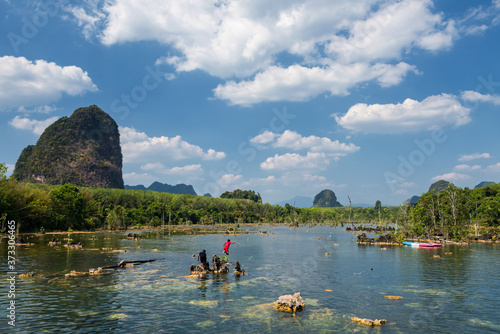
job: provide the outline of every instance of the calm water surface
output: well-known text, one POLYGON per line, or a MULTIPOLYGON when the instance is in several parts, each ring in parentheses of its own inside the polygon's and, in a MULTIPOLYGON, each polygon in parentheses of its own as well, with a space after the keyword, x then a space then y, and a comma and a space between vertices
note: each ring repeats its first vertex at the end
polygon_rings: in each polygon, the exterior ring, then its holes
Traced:
MULTIPOLYGON (((189 266, 196 262, 191 256, 206 248, 208 256, 222 253, 222 246, 227 236, 219 234, 189 235, 162 235, 155 232, 145 233, 140 241, 128 240, 125 233, 96 234, 98 240, 90 240, 91 234, 73 234, 72 238, 85 244, 84 250, 47 246, 52 235, 29 237, 34 246, 17 246, 17 272, 34 271, 40 278, 16 280, 16 328, 8 326, 6 314, 8 287, 4 278, 0 282, 2 316, 0 332, 35 333, 272 333, 285 332, 312 333, 360 332, 367 333, 500 333, 500 254, 498 244, 476 244, 468 246, 448 246, 433 250, 406 248, 398 246, 358 246, 353 235, 338 228, 322 226, 310 228, 267 228, 269 234, 242 234, 230 237, 236 243, 230 247, 230 262, 239 261, 248 274, 239 278, 232 275, 211 275, 205 279, 189 277, 189 266), (83 271, 132 259, 159 259, 154 262, 107 272, 103 275, 72 278, 63 278, 71 270, 83 271), (306 303, 306 309, 295 316, 274 311, 272 304, 280 295, 300 292, 306 303), (351 316, 374 319, 387 319, 390 323, 376 329, 351 322, 351 316), (400 300, 384 299, 385 294, 403 296, 400 300), (128 251, 117 253, 102 251, 103 247, 128 251)), ((0 250, 3 259, 2 272, 7 279, 6 239, 2 239, 0 250)), ((254 232, 260 228, 248 228, 254 232)))

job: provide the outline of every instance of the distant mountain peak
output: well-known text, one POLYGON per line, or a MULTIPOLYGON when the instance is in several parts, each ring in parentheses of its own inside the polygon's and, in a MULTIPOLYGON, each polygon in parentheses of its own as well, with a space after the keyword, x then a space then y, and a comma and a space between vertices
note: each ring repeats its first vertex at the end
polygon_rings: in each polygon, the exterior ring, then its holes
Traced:
POLYGON ((125 185, 125 189, 140 190, 147 190, 161 192, 178 194, 182 194, 197 195, 192 185, 178 184, 174 186, 156 181, 146 188, 144 185, 129 186, 131 185, 125 185))
POLYGON ((332 190, 328 189, 326 189, 318 193, 314 198, 313 203, 313 207, 338 207, 342 206, 337 200, 337 198, 335 194, 332 190))

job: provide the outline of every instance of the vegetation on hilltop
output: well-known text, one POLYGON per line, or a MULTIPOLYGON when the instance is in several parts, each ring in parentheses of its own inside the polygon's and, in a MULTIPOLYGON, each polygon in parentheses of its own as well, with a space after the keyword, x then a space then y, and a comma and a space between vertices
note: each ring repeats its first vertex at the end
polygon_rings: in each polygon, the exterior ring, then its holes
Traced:
POLYGON ((335 194, 332 190, 326 189, 318 193, 314 198, 313 203, 313 207, 339 207, 343 206, 337 201, 337 198, 335 194))
POLYGON ((79 186, 88 186, 108 188, 123 188, 122 167, 122 156, 119 137, 118 127, 115 121, 106 113, 96 106, 92 106, 75 110, 71 117, 62 117, 47 128, 34 146, 30 145, 23 150, 15 166, 13 177, 19 181, 36 182, 47 184, 62 184, 69 183, 79 186))
POLYGON ((255 191, 249 190, 243 190, 237 189, 232 192, 227 191, 220 195, 220 198, 233 199, 247 199, 257 203, 262 203, 261 195, 259 193, 255 193, 255 191))

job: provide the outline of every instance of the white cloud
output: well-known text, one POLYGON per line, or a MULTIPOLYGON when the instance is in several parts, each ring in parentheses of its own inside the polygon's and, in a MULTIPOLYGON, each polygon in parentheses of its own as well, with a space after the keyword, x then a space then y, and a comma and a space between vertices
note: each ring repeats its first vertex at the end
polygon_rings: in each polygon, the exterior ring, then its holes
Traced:
POLYGON ((233 186, 242 179, 242 175, 226 174, 224 174, 219 178, 218 183, 219 185, 226 186, 226 187, 229 186, 233 185, 233 186))
POLYGON ((46 128, 60 118, 56 116, 42 121, 34 120, 28 118, 24 118, 17 116, 9 122, 10 125, 18 129, 30 131, 37 135, 41 135, 46 128))
POLYGON ((287 101, 306 101, 326 91, 333 95, 347 95, 352 87, 360 83, 375 80, 383 87, 393 86, 400 83, 409 71, 416 71, 414 66, 402 62, 396 65, 378 63, 373 65, 364 63, 348 64, 334 64, 324 67, 307 67, 300 65, 293 65, 286 68, 276 66, 272 66, 257 74, 252 80, 236 82, 231 80, 223 84, 219 84, 214 90, 214 96, 220 99, 227 100, 232 104, 247 106, 260 102, 287 101))
POLYGON ((161 170, 166 169, 165 165, 164 165, 161 163, 147 163, 147 164, 140 167, 140 169, 149 171, 150 170, 161 170))
POLYGON ((128 185, 135 185, 139 184, 146 185, 146 186, 154 182, 159 180, 160 179, 147 173, 143 173, 141 174, 133 172, 130 173, 124 173, 123 175, 124 183, 128 185))
POLYGON ((188 165, 180 167, 176 167, 170 168, 164 171, 165 174, 174 175, 187 175, 189 176, 202 175, 204 172, 200 164, 190 164, 192 165, 188 165))
POLYGON ((441 175, 436 176, 431 179, 433 181, 445 180, 450 181, 458 181, 470 179, 470 177, 469 175, 453 172, 449 173, 448 173, 441 175))
POLYGON ((313 135, 306 137, 303 136, 294 131, 287 130, 282 134, 277 136, 273 146, 279 148, 288 148, 296 150, 306 149, 314 152, 337 153, 345 154, 357 152, 360 148, 352 143, 349 144, 341 143, 337 140, 333 141, 326 137, 318 137, 313 135))
POLYGON ((336 155, 337 156, 356 152, 361 148, 351 143, 347 144, 339 142, 339 140, 332 141, 332 140, 326 137, 318 137, 313 135, 305 137, 294 131, 286 130, 281 134, 276 133, 269 131, 267 131, 251 139, 250 142, 258 144, 269 144, 275 148, 287 148, 295 150, 309 150, 313 152, 322 152, 336 155))
POLYGON ((78 26, 82 28, 82 31, 86 39, 90 39, 94 35, 104 19, 105 19, 105 14, 101 12, 97 9, 96 4, 90 1, 86 3, 92 5, 88 12, 82 7, 70 6, 66 7, 65 10, 70 12, 75 18, 78 26))
POLYGON ((335 35, 331 37, 330 41, 326 46, 326 50, 332 54, 337 55, 343 62, 360 61, 370 61, 384 59, 399 59, 401 55, 416 47, 433 51, 449 47, 456 36, 453 21, 444 21, 442 15, 431 13, 432 1, 409 0, 404 1, 382 3, 379 10, 368 14, 367 18, 355 21, 347 22, 349 32, 348 36, 335 35))
POLYGON ((483 94, 473 91, 465 91, 461 93, 461 98, 466 101, 476 102, 487 102, 492 103, 495 105, 500 105, 500 95, 483 94))
POLYGON ((400 184, 399 183, 399 187, 404 188, 409 188, 414 187, 417 185, 413 182, 404 182, 400 184))
MULTIPOLYGON (((163 0, 123 1, 105 1, 99 8, 93 2, 86 8, 73 6, 69 9, 85 35, 94 34, 106 45, 142 41, 155 41, 172 47, 172 53, 160 60, 174 67, 177 72, 183 71, 202 70, 216 77, 245 79, 240 82, 230 81, 215 88, 215 96, 235 104, 246 105, 268 101, 304 101, 325 92, 335 95, 345 95, 357 84, 376 80, 382 86, 396 85, 415 67, 404 63, 395 64, 408 53, 416 49, 435 51, 446 49, 464 34, 469 23, 463 20, 458 23, 435 11, 432 0, 358 0, 354 3, 350 0, 327 1, 323 0, 256 1, 220 1, 216 2, 163 0), (296 64, 285 68, 279 64, 282 53, 298 57, 296 64)), ((481 26, 488 26, 485 21, 481 26)))
POLYGON ((477 171, 481 169, 481 167, 482 166, 476 165, 461 164, 454 167, 454 170, 460 172, 468 172, 477 171))
POLYGON ((49 114, 50 113, 58 110, 58 108, 56 107, 51 106, 47 105, 42 105, 33 108, 27 109, 23 106, 19 107, 17 111, 20 113, 28 114, 33 113, 49 114))
POLYGON ((493 165, 490 165, 485 168, 485 171, 489 172, 493 172, 498 173, 500 172, 500 162, 493 165))
POLYGON ((203 174, 204 172, 200 164, 194 164, 178 167, 167 168, 164 164, 160 163, 149 163, 140 167, 143 170, 154 171, 158 173, 170 175, 179 175, 198 176, 203 174))
POLYGON ((258 135, 253 138, 250 139, 250 142, 255 144, 259 144, 263 145, 264 144, 268 144, 272 142, 279 134, 266 130, 262 134, 258 135))
POLYGON ((4 110, 14 108, 26 107, 50 103, 59 100, 64 93, 73 96, 83 94, 88 91, 93 92, 97 91, 97 87, 85 71, 76 66, 66 66, 62 67, 52 62, 47 62, 43 60, 30 61, 23 57, 4 56, 0 58, 0 99, 1 103, 0 110, 4 110))
POLYGON ((461 126, 471 121, 470 115, 470 109, 463 107, 454 95, 444 94, 428 97, 421 102, 410 99, 406 99, 403 103, 395 104, 377 104, 369 105, 360 103, 351 107, 346 114, 341 117, 334 115, 338 124, 345 128, 354 132, 373 133, 395 133, 416 132, 424 130, 429 130, 449 125, 461 126))
POLYGON ((10 176, 13 172, 15 168, 15 165, 13 164, 5 164, 7 168, 6 176, 10 176))
POLYGON ((489 153, 474 153, 472 154, 462 154, 458 159, 458 161, 469 161, 479 159, 488 159, 491 157, 489 153))
POLYGON ((270 157, 260 164, 261 169, 266 170, 280 170, 303 169, 309 169, 307 170, 315 169, 324 170, 330 163, 330 158, 324 153, 320 153, 308 152, 306 156, 295 153, 288 153, 281 155, 276 154, 274 157, 270 157))
POLYGON ((301 169, 311 168, 316 169, 324 169, 330 164, 330 160, 336 160, 340 157, 352 153, 357 152, 360 148, 352 143, 346 144, 337 140, 333 141, 326 137, 318 137, 313 135, 305 137, 294 131, 286 130, 281 134, 267 131, 249 140, 255 144, 267 144, 269 148, 283 148, 295 150, 295 151, 304 150, 308 151, 306 155, 302 155, 295 153, 287 153, 283 155, 276 154, 274 157, 270 157, 260 164, 262 170, 278 170, 301 169))
POLYGON ((225 158, 226 154, 223 152, 218 152, 212 149, 204 150, 200 146, 194 145, 182 140, 181 136, 169 137, 162 136, 160 137, 149 137, 143 132, 138 131, 133 128, 123 127, 119 127, 124 162, 140 162, 155 159, 159 156, 164 156, 166 161, 196 158, 206 160, 219 160, 225 158))

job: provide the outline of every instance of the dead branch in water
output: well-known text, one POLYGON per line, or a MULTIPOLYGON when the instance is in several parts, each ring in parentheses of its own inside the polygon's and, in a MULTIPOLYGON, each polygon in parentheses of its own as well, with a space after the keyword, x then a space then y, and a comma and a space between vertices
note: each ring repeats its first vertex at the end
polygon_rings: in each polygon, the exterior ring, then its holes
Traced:
POLYGON ((123 260, 119 263, 115 265, 105 266, 99 268, 104 269, 110 269, 123 268, 128 264, 139 264, 148 262, 152 262, 157 260, 159 259, 150 259, 148 260, 123 260))

